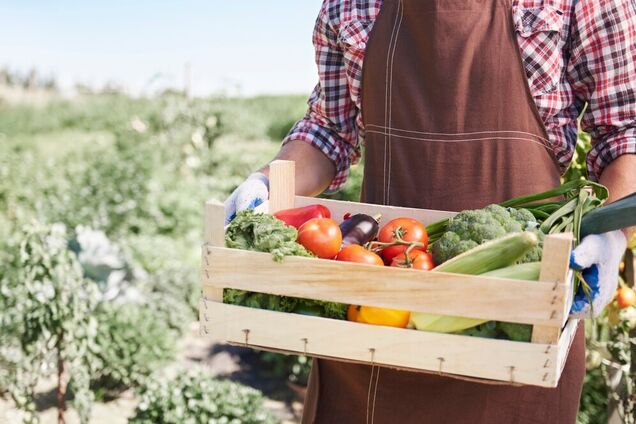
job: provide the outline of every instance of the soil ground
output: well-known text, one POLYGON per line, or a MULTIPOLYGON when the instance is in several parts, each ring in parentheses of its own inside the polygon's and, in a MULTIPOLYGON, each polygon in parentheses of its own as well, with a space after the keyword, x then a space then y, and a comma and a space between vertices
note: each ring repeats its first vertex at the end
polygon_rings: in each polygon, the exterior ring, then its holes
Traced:
MULTIPOLYGON (((198 325, 193 323, 189 332, 181 341, 176 361, 169 367, 173 369, 182 368, 198 364, 208 368, 213 375, 239 382, 261 390, 267 396, 266 407, 286 424, 298 423, 302 412, 302 398, 299 393, 290 389, 285 382, 267 378, 267 370, 259 369, 255 353, 251 350, 222 344, 208 338, 203 338, 198 335, 198 325)), ((106 402, 94 403, 91 424, 125 424, 137 405, 138 399, 133 390, 124 392, 116 399, 106 402)), ((57 411, 55 407, 55 381, 49 380, 41 383, 38 388, 37 406, 42 424, 57 424, 57 411)), ((0 424, 18 424, 22 422, 22 413, 14 408, 11 400, 0 397, 0 424)), ((79 419, 74 410, 69 409, 66 414, 66 424, 79 424, 79 419)))

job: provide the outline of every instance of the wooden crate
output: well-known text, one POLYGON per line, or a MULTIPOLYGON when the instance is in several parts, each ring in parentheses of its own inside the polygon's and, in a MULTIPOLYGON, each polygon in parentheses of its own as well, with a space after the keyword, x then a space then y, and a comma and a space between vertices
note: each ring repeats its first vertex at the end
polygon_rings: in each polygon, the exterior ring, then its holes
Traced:
MULTIPOLYGON (((205 205, 205 242, 202 248, 203 297, 200 309, 201 333, 212 337, 252 348, 447 374, 513 383, 550 387, 557 385, 578 324, 577 320, 567 320, 572 298, 572 277, 568 264, 572 241, 572 235, 546 236, 540 281, 534 282, 384 267, 300 257, 286 257, 282 263, 273 262, 271 254, 224 248, 224 209, 222 203, 211 201, 205 205), (527 343, 368 325, 345 321, 222 304, 223 287, 280 295, 425 312, 431 313, 529 324, 533 325, 532 342, 527 343)), ((381 213, 383 222, 402 216, 412 217, 427 224, 455 214, 447 212, 308 198, 293 195, 293 162, 278 161, 272 164, 270 176, 270 212, 297 206, 320 203, 328 207, 336 220, 348 212, 374 214, 381 213)))

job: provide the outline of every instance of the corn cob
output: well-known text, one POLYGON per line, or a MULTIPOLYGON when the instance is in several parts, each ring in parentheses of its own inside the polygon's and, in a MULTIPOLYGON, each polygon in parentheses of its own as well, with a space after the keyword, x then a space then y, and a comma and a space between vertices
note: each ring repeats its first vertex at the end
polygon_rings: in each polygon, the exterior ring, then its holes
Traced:
MULTIPOLYGON (((466 252, 436 267, 432 272, 451 272, 475 275, 484 274, 491 277, 504 278, 513 278, 525 280, 538 280, 540 263, 533 263, 518 265, 512 265, 538 243, 537 236, 529 231, 521 233, 514 233, 501 238, 490 241, 466 252)), ((424 331, 440 332, 447 333, 456 332, 477 326, 488 321, 479 319, 439 315, 417 312, 411 312, 409 327, 424 331)))

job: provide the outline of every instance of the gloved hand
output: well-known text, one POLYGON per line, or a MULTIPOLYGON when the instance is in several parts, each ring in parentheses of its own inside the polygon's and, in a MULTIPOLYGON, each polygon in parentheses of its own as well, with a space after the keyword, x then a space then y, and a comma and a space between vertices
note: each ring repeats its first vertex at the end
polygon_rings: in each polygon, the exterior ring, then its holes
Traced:
POLYGON ((593 314, 597 317, 612 300, 618 285, 618 278, 620 262, 628 244, 623 231, 614 231, 598 235, 590 235, 584 238, 578 247, 571 253, 570 266, 573 270, 582 271, 582 275, 590 288, 589 294, 585 294, 581 285, 575 295, 570 315, 576 318, 586 318, 593 314), (592 300, 592 308, 590 305, 588 295, 592 300))
POLYGON ((225 202, 225 225, 229 224, 234 218, 237 212, 249 208, 255 208, 263 203, 267 201, 269 193, 269 180, 263 173, 257 172, 252 174, 238 187, 234 191, 225 202))

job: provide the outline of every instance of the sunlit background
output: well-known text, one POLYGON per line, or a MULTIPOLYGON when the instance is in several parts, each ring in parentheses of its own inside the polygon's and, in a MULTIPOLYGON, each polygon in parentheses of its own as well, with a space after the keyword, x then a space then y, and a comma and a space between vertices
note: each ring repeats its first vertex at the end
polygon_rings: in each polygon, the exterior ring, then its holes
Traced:
POLYGON ((21 0, 0 2, 0 64, 14 71, 27 72, 35 69, 42 78, 54 78, 64 92, 71 91, 79 83, 96 89, 108 85, 121 87, 135 96, 152 93, 165 88, 182 89, 189 83, 193 94, 198 96, 223 93, 233 95, 308 93, 316 80, 311 39, 313 26, 321 4, 321 0, 233 1, 199 1, 195 0, 173 1, 70 1, 21 0))

